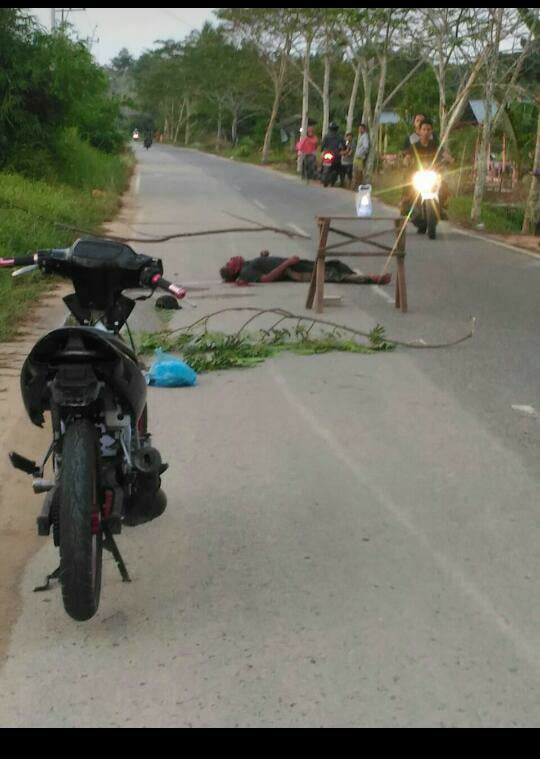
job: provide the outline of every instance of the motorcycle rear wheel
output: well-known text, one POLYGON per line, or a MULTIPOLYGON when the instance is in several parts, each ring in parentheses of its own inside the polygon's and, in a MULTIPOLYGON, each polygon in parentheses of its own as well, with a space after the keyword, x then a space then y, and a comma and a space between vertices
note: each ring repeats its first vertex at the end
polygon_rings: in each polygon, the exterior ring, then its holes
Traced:
POLYGON ((67 427, 63 442, 60 481, 59 535, 60 539, 60 576, 64 606, 68 615, 78 621, 89 620, 98 610, 101 588, 103 538, 100 522, 101 495, 98 472, 98 444, 95 426, 88 420, 77 420, 67 427))

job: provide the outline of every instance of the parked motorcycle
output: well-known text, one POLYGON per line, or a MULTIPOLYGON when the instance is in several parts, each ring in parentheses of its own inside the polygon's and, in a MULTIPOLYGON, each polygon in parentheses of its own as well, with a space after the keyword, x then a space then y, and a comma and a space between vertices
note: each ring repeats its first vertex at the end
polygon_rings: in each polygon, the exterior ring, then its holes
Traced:
POLYGON ((136 303, 121 293, 126 289, 161 289, 181 299, 186 294, 184 289, 163 279, 162 260, 137 254, 126 244, 108 240, 79 239, 71 248, 44 250, 23 258, 0 259, 0 267, 22 267, 13 276, 37 269, 62 276, 73 281, 75 292, 63 298, 77 325, 58 328, 38 340, 26 359, 21 372, 21 389, 25 408, 33 424, 44 426, 44 412, 51 412, 52 442, 41 464, 14 452, 10 453, 12 466, 32 476, 34 493, 47 493, 37 522, 38 534, 45 536, 51 533, 60 553, 60 565, 47 579, 45 589, 53 577, 60 580, 65 611, 75 620, 87 620, 96 613, 100 601, 103 549, 111 551, 124 581, 131 580, 113 536, 120 533, 123 525, 135 526, 160 516, 166 508, 166 498, 161 488, 161 476, 167 468, 149 435, 145 378, 126 322, 136 303), (129 332, 130 348, 119 334, 124 324, 129 332), (48 461, 52 469, 50 477, 45 480, 44 472, 48 461))
POLYGON ((321 159, 321 182, 325 188, 330 184, 333 188, 339 176, 340 157, 338 151, 324 150, 321 159))
POLYGON ((441 214, 439 196, 442 178, 440 173, 433 169, 424 169, 418 171, 413 175, 412 184, 417 196, 416 202, 411 215, 411 220, 421 234, 427 231, 429 239, 436 239, 436 231, 438 222, 441 218, 441 214))

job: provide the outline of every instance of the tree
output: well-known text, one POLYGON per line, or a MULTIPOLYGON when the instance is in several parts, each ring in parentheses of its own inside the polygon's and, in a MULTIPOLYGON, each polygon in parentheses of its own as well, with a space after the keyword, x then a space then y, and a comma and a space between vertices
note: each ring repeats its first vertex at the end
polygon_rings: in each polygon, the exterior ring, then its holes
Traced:
POLYGON ((217 15, 225 23, 225 27, 233 37, 250 43, 256 47, 264 69, 271 82, 274 96, 271 111, 266 130, 262 152, 262 163, 268 162, 272 134, 277 118, 284 90, 290 54, 295 40, 298 34, 298 9, 266 8, 225 8, 218 10, 217 15))
POLYGON ((477 171, 471 211, 471 221, 476 224, 480 222, 481 209, 485 188, 489 148, 494 130, 517 80, 525 59, 531 49, 532 35, 522 45, 521 52, 516 55, 501 55, 502 42, 510 43, 514 47, 519 38, 519 33, 522 22, 515 9, 485 9, 482 14, 477 14, 476 24, 479 30, 479 42, 484 48, 482 72, 484 76, 484 120, 482 128, 478 157, 477 171), (495 97, 498 89, 499 93, 499 102, 496 106, 495 97))
MULTIPOLYGON (((522 232, 527 233, 536 232, 540 223, 540 177, 533 174, 527 200, 525 210, 522 232)), ((538 9, 530 9, 520 8, 518 11, 521 19, 526 25, 536 41, 540 40, 540 22, 538 9)), ((536 94, 536 101, 538 108, 538 119, 536 135, 536 143, 533 164, 533 168, 540 169, 540 95, 536 94)))
POLYGON ((349 48, 354 59, 358 61, 362 75, 364 86, 364 110, 362 120, 368 126, 371 146, 365 170, 365 176, 368 182, 378 159, 378 150, 380 118, 383 109, 422 64, 421 60, 405 75, 390 94, 386 93, 388 66, 390 56, 396 47, 402 49, 410 46, 410 38, 408 25, 409 9, 389 8, 370 8, 366 9, 347 9, 347 25, 349 37, 349 48), (372 93, 375 82, 376 71, 378 76, 375 104, 372 108, 372 93))

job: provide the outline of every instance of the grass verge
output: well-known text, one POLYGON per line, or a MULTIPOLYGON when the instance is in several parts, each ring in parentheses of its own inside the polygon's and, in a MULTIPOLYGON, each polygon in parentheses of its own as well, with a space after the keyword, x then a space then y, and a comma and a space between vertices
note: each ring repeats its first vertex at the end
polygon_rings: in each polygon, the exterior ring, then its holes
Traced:
MULTIPOLYGON (((77 233, 55 227, 54 221, 80 227, 97 232, 102 223, 112 218, 118 209, 120 193, 126 186, 134 164, 131 154, 121 156, 107 156, 86 145, 88 149, 74 167, 76 186, 65 184, 54 184, 28 179, 16 174, 0 172, 0 257, 18 257, 39 248, 70 246, 79 237, 77 233)), ((0 341, 5 341, 15 334, 20 323, 39 294, 52 286, 54 279, 35 274, 13 279, 9 270, 0 271, 0 341)))

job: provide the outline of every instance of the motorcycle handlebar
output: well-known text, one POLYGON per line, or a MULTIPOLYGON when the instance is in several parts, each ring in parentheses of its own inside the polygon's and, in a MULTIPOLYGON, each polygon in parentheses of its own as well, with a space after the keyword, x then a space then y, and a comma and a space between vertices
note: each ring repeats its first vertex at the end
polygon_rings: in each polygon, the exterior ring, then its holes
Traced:
MULTIPOLYGON (((65 249, 51 249, 49 250, 41 250, 31 255, 15 258, 0 258, 0 268, 12 268, 23 267, 35 264, 39 265, 45 272, 52 272, 68 259, 69 250, 65 249)), ((167 280, 162 277, 161 273, 152 267, 146 267, 142 272, 140 276, 140 282, 143 287, 159 288, 173 295, 180 300, 186 296, 187 292, 184 288, 167 280)))
POLYGON ((37 263, 37 254, 32 254, 32 255, 15 258, 8 259, 4 258, 0 258, 0 267, 7 268, 13 268, 31 265, 37 263))
POLYGON ((180 286, 170 282, 162 277, 160 274, 155 274, 151 277, 150 281, 152 285, 172 294, 179 300, 183 299, 187 293, 185 289, 180 286))

